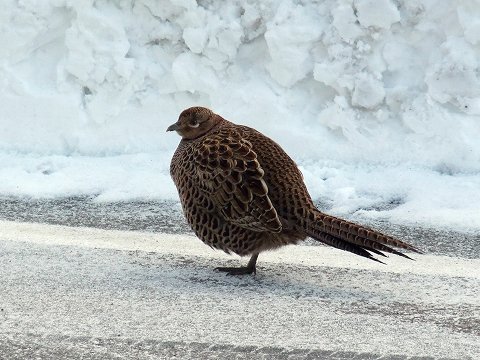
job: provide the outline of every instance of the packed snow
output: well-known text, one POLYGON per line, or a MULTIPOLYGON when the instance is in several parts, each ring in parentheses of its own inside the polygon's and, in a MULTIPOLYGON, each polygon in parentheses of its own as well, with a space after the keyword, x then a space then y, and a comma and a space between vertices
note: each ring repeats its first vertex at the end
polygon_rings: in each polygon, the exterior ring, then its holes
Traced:
POLYGON ((332 213, 351 214, 402 223, 451 228, 463 231, 480 231, 480 3, 476 0, 344 0, 304 1, 118 0, 43 0, 5 0, 0 12, 0 195, 47 197, 94 194, 98 201, 142 199, 177 199, 176 191, 168 173, 169 161, 180 138, 164 131, 186 106, 205 105, 232 121, 255 127, 280 143, 298 163, 313 197, 332 213))

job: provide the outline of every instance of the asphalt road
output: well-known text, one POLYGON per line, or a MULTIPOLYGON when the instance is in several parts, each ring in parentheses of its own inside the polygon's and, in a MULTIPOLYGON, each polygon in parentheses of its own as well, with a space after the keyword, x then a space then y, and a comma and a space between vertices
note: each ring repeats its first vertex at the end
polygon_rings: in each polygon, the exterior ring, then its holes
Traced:
MULTIPOLYGON (((57 201, 57 209, 49 202, 10 199, 1 203, 0 217, 10 221, 0 221, 0 267, 2 274, 0 285, 0 359, 347 359, 478 359, 480 351, 480 263, 476 234, 464 235, 464 242, 444 234, 447 245, 423 255, 415 255, 416 261, 390 257, 387 265, 377 264, 324 246, 292 246, 259 257, 258 275, 238 278, 213 271, 214 266, 236 265, 247 260, 213 251, 185 231, 174 204, 156 207, 154 203, 95 204, 81 205, 89 210, 79 211, 81 200, 72 205, 72 200, 57 201)), ((419 246, 431 248, 427 228, 409 233, 419 246)))
MULTIPOLYGON (((0 197, 0 220, 6 220, 41 223, 70 226, 78 226, 117 230, 128 230, 172 234, 192 234, 184 219, 179 202, 168 201, 97 202, 94 195, 64 198, 44 199, 17 198, 13 197, 0 197)), ((464 233, 451 230, 398 225, 379 220, 373 223, 371 219, 359 218, 351 215, 348 219, 368 225, 416 245, 427 253, 440 255, 455 256, 466 258, 480 258, 480 231, 476 233, 464 233)), ((380 204, 376 207, 379 211, 396 205, 395 204, 380 204)), ((328 205, 321 203, 316 203, 320 209, 328 212, 328 205)), ((307 245, 318 245, 318 243, 311 241, 307 245)))

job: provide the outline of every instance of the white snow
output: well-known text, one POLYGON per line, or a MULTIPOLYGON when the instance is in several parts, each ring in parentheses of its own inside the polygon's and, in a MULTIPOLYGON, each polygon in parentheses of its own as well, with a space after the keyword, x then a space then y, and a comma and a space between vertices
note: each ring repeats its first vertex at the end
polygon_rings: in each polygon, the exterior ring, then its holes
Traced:
POLYGON ((239 2, 125 0, 121 1, 25 0, 21 2, 7 0, 0 10, 0 194, 45 197, 96 193, 101 201, 141 198, 176 199, 176 192, 168 173, 169 161, 179 139, 165 130, 186 106, 205 105, 235 122, 253 126, 279 142, 300 165, 313 197, 331 206, 331 211, 338 214, 357 212, 361 216, 467 231, 480 231, 480 4, 476 1, 389 0, 261 1, 239 2))
MULTIPOLYGON (((362 26, 367 27, 373 26, 379 28, 389 29, 393 23, 400 21, 400 15, 396 5, 390 0, 355 0, 354 5, 357 10, 358 14, 357 13, 358 20, 362 26)), ((405 3, 410 3, 406 1, 405 3)))

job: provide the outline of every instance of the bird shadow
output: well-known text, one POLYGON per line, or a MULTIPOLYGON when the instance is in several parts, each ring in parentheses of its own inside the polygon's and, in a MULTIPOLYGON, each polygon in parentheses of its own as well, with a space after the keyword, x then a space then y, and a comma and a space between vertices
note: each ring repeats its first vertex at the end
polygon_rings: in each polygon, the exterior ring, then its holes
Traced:
MULTIPOLYGON (((362 301, 376 297, 377 293, 374 288, 369 290, 364 287, 353 287, 341 281, 335 281, 335 277, 341 275, 347 277, 349 272, 356 272, 357 276, 359 271, 346 268, 334 268, 323 266, 310 267, 299 264, 280 264, 264 263, 257 267, 257 274, 253 275, 232 276, 215 270, 215 266, 239 266, 238 260, 216 261, 198 256, 192 256, 184 257, 180 255, 159 256, 152 253, 149 259, 136 260, 136 265, 159 268, 155 278, 162 287, 171 286, 175 288, 184 287, 193 292, 206 292, 210 291, 218 293, 231 294, 239 291, 243 294, 254 294, 259 295, 289 297, 293 299, 306 298, 313 298, 319 301, 362 301)), ((375 275, 365 272, 367 278, 375 275)))

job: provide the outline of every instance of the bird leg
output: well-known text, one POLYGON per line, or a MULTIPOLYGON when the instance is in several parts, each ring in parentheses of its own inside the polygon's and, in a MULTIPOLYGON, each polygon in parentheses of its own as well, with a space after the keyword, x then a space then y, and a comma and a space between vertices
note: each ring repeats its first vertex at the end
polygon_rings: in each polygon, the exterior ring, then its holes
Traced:
POLYGON ((226 272, 228 276, 229 275, 241 275, 252 274, 256 274, 256 262, 259 254, 257 253, 253 254, 246 267, 217 267, 215 270, 222 272, 226 272))

